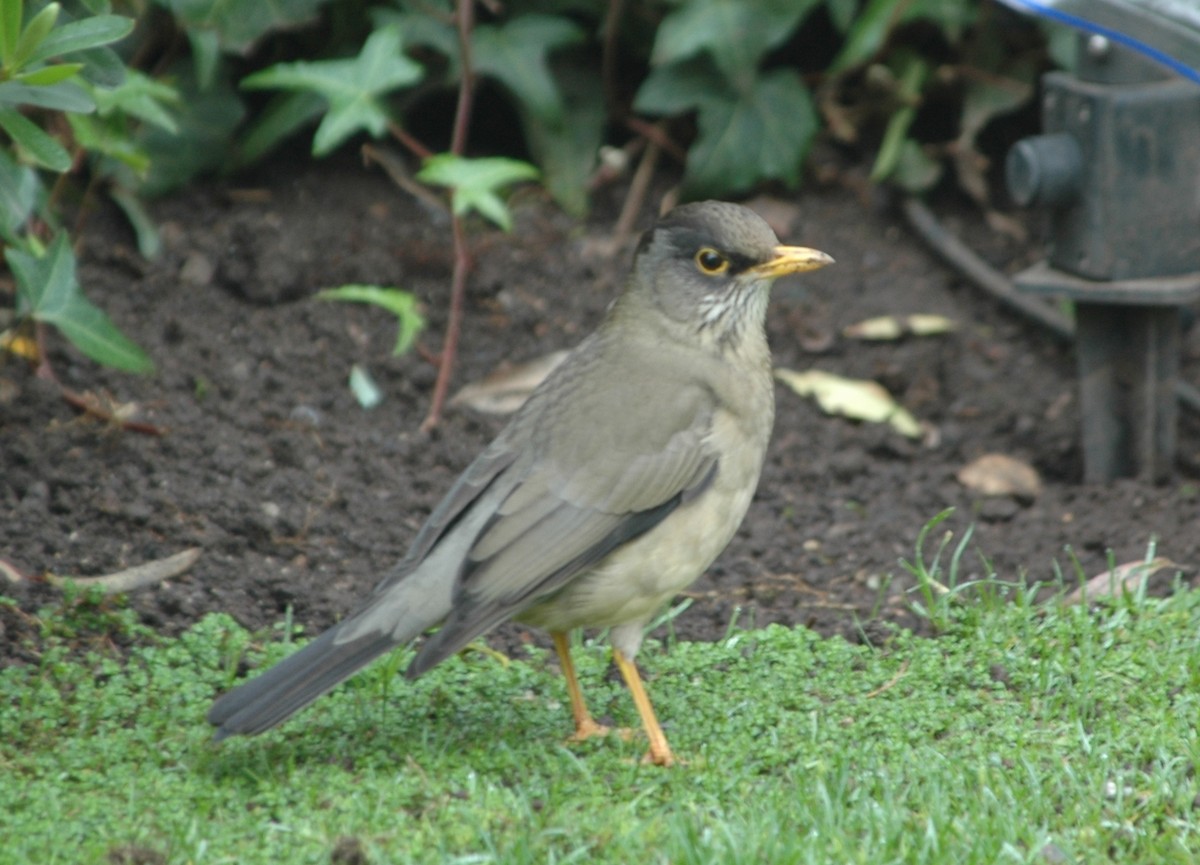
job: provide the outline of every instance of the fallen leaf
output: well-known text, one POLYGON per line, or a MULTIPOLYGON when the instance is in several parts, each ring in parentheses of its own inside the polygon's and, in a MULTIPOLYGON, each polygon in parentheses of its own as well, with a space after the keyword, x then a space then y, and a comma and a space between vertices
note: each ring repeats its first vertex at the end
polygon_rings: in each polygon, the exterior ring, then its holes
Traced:
POLYGON ((955 477, 967 488, 987 496, 1011 496, 1024 500, 1033 500, 1041 493, 1041 480, 1037 471, 1027 463, 1004 454, 990 453, 978 458, 959 470, 955 477))
POLYGON ((201 548, 190 548, 174 555, 103 576, 87 578, 65 577, 52 574, 46 576, 51 584, 60 586, 69 581, 81 587, 98 587, 106 594, 125 592, 164 581, 187 571, 198 559, 201 553, 201 548))
POLYGON ((872 318, 847 326, 842 332, 845 337, 869 340, 894 340, 906 335, 921 336, 936 335, 952 332, 957 326, 953 320, 941 315, 931 314, 913 314, 909 315, 891 315, 872 318))
POLYGON ((1149 561, 1143 560, 1122 564, 1095 576, 1061 600, 1064 605, 1076 604, 1100 597, 1115 597, 1126 591, 1136 591, 1140 585, 1155 573, 1166 568, 1180 568, 1181 566, 1167 558, 1159 556, 1149 561))
POLYGON ((888 422, 897 432, 914 439, 921 435, 921 426, 911 414, 896 402, 886 389, 874 381, 843 378, 827 372, 812 370, 802 373, 784 368, 776 368, 775 376, 800 396, 812 396, 826 413, 874 423, 888 422))
POLYGON ((508 414, 516 411, 526 400, 531 393, 567 356, 568 351, 557 351, 521 364, 505 364, 482 380, 465 385, 450 401, 450 405, 468 407, 487 414, 508 414))
POLYGON ((367 370, 359 364, 352 364, 348 384, 354 396, 362 408, 369 410, 379 405, 383 398, 383 393, 367 370))

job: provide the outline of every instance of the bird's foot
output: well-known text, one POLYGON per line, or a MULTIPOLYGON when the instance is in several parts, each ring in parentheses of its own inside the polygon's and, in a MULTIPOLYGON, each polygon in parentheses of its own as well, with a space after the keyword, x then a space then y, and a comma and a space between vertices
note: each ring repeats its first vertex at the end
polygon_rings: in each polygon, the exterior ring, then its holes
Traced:
POLYGON ((605 736, 612 732, 612 728, 600 724, 593 719, 589 717, 576 722, 576 730, 568 739, 569 742, 582 742, 594 737, 601 736, 605 736))

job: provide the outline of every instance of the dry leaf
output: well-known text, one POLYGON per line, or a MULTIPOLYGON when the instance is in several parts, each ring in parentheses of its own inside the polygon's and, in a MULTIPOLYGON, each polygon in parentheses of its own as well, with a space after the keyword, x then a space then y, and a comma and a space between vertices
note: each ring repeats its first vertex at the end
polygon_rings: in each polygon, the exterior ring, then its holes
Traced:
POLYGON ((1037 471, 1027 463, 1004 454, 990 453, 978 458, 959 470, 956 475, 960 483, 972 490, 987 496, 1011 496, 1024 500, 1033 500, 1041 493, 1041 480, 1037 471))
POLYGON ((957 325, 952 319, 937 314, 913 314, 903 316, 891 315, 872 318, 848 326, 841 331, 845 337, 868 340, 894 340, 907 335, 922 336, 943 334, 955 330, 957 325))
POLYGON ((818 370, 812 370, 802 373, 784 368, 776 368, 775 376, 799 395, 814 397, 824 412, 873 423, 888 423, 897 431, 911 439, 921 436, 921 427, 914 417, 905 409, 878 383, 868 380, 849 379, 818 370))
POLYGON ((1114 597, 1125 591, 1134 591, 1146 580, 1155 573, 1166 568, 1181 568, 1178 564, 1165 557, 1157 557, 1149 561, 1130 562, 1105 571, 1090 579, 1083 585, 1062 599, 1063 604, 1074 604, 1105 596, 1114 597))
POLYGON ((186 572, 197 560, 201 553, 201 548, 190 548, 177 554, 100 577, 82 578, 61 577, 50 573, 46 577, 51 584, 60 586, 69 580, 82 587, 98 587, 106 594, 126 592, 161 582, 186 572))
POLYGON ((505 364, 479 382, 473 382, 463 387, 450 401, 450 405, 468 407, 487 414, 508 414, 516 411, 522 405, 532 392, 567 356, 568 351, 557 351, 521 364, 505 364))

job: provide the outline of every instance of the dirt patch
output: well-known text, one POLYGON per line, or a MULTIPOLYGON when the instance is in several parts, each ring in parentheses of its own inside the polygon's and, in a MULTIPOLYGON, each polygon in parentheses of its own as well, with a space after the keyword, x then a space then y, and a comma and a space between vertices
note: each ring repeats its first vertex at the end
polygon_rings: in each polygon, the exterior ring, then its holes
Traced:
MULTIPOLYGON (((504 420, 455 410, 431 437, 418 433, 435 372, 417 353, 391 358, 394 325, 374 308, 312 301, 313 290, 350 281, 401 285, 424 298, 433 324, 424 341, 437 346, 451 262, 447 226, 382 179, 348 161, 273 167, 251 182, 205 185, 152 207, 164 233, 165 253, 151 264, 137 258, 129 232, 111 215, 93 219, 81 253, 81 276, 91 296, 157 360, 157 375, 140 378, 105 371, 55 341, 54 358, 65 383, 137 404, 143 418, 170 430, 162 437, 131 434, 79 416, 11 359, 0 373, 0 557, 28 573, 99 575, 198 546, 204 553, 186 577, 132 594, 131 603, 149 625, 176 633, 210 610, 227 611, 252 629, 279 622, 288 610, 313 634, 342 616, 397 558, 454 477, 499 429, 504 420), (387 396, 377 410, 361 410, 345 384, 353 363, 366 365, 387 396)), ((797 623, 856 639, 881 620, 921 628, 910 609, 912 579, 899 567, 923 523, 948 506, 958 509, 947 524, 959 536, 974 523, 974 545, 1006 579, 1052 580, 1055 561, 1070 574, 1069 545, 1089 576, 1105 568, 1107 550, 1118 563, 1141 558, 1155 536, 1160 553, 1182 563, 1199 563, 1200 423, 1183 417, 1176 480, 1160 486, 1130 481, 1082 486, 1073 355, 980 295, 935 261, 892 214, 839 187, 804 191, 785 239, 828 250, 839 264, 775 291, 769 331, 778 365, 877 379, 937 433, 925 444, 913 443, 882 427, 831 418, 781 387, 769 462, 749 517, 729 549, 689 593, 695 603, 672 624, 680 638, 711 640, 737 624, 797 623), (977 498, 954 480, 960 466, 992 450, 1026 460, 1042 474, 1045 491, 1032 502, 977 498), (840 328, 871 315, 915 312, 943 313, 961 324, 953 335, 880 343, 850 342, 840 328)), ((521 361, 573 344, 595 325, 618 289, 630 256, 606 247, 621 190, 604 192, 589 223, 580 227, 531 194, 515 202, 518 230, 510 236, 484 230, 474 240, 479 265, 472 277, 457 382, 476 380, 503 361, 521 361)), ((988 232, 969 211, 951 212, 947 221, 1003 270, 1014 270, 1037 257, 1036 246, 1012 244, 988 232)), ((24 583, 2 589, 18 603, 0 619, 0 657, 19 657, 24 615, 55 595, 50 586, 24 583)), ((1200 380, 1200 339, 1194 331, 1185 340, 1185 373, 1200 380)), ((508 625, 494 636, 501 647, 530 637, 508 625)), ((967 577, 984 571, 974 550, 963 559, 967 577)))

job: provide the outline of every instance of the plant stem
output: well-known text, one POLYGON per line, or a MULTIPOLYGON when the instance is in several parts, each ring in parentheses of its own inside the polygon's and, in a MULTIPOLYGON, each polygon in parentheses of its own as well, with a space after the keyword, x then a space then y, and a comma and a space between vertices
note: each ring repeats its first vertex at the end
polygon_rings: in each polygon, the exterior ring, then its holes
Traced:
POLYGON ((466 278, 471 266, 470 254, 466 243, 465 230, 461 219, 456 216, 451 219, 454 243, 454 259, 449 312, 440 362, 429 411, 421 426, 422 432, 429 432, 439 423, 449 388, 453 365, 456 359, 465 299, 466 278))
MULTIPOLYGON (((463 313, 467 275, 472 265, 461 217, 452 213, 451 219, 454 249, 454 258, 449 313, 439 367, 429 411, 421 426, 422 431, 427 432, 434 428, 440 421, 455 363, 463 313)), ((461 157, 465 149, 469 129, 473 99, 474 74, 471 60, 470 39, 474 21, 474 0, 456 0, 456 21, 459 43, 461 76, 451 146, 451 153, 461 157)))

